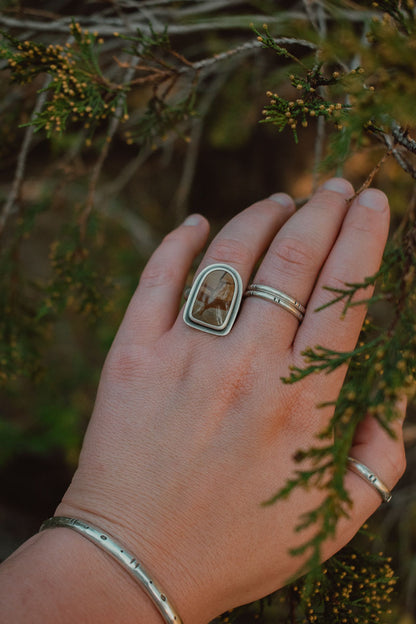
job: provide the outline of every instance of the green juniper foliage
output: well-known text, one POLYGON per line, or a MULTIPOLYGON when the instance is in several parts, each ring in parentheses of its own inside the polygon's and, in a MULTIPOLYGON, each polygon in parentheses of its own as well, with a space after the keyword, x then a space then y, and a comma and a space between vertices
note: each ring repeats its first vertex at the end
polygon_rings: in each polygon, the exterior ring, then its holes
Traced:
POLYGON ((51 78, 45 90, 51 95, 47 103, 31 122, 37 130, 45 130, 49 138, 55 132, 64 132, 70 122, 83 121, 88 129, 92 121, 93 126, 116 113, 118 101, 123 90, 123 85, 114 84, 103 75, 99 63, 99 48, 103 41, 97 34, 91 34, 87 30, 83 31, 78 23, 73 22, 70 28, 72 42, 65 45, 45 45, 28 41, 21 42, 4 31, 1 50, 2 56, 8 60, 12 80, 22 84, 30 82, 40 74, 47 73, 51 78))
MULTIPOLYGON (((347 378, 337 403, 322 405, 334 414, 312 448, 298 449, 297 468, 283 489, 264 504, 277 504, 296 488, 318 487, 325 493, 321 505, 299 519, 298 531, 313 526, 316 532, 294 554, 308 555, 301 573, 313 571, 272 597, 223 616, 219 621, 339 624, 398 621, 397 610, 389 621, 387 605, 394 587, 394 575, 385 557, 351 545, 323 566, 319 566, 322 543, 334 534, 339 518, 348 514, 352 503, 343 485, 349 451, 356 427, 370 412, 390 434, 398 397, 414 395, 416 363, 415 313, 416 273, 415 194, 416 9, 413 0, 380 1, 320 0, 313 2, 219 2, 145 0, 135 8, 122 0, 97 3, 96 12, 71 16, 67 1, 65 14, 23 8, 11 1, 0 11, 1 113, 0 163, 5 171, 14 166, 11 185, 0 187, 0 280, 0 381, 8 404, 21 408, 20 396, 31 397, 42 426, 27 417, 15 422, 0 413, 0 431, 9 451, 0 450, 3 462, 16 449, 59 447, 71 462, 76 460, 83 426, 90 406, 82 391, 71 395, 74 408, 48 438, 51 416, 36 402, 50 395, 45 372, 55 343, 69 327, 76 343, 75 316, 82 314, 94 328, 104 351, 113 337, 101 318, 103 310, 115 324, 134 281, 130 276, 139 261, 130 250, 135 235, 144 246, 143 228, 157 239, 161 233, 142 217, 121 210, 117 226, 108 208, 143 165, 159 154, 187 154, 178 194, 185 207, 190 196, 197 152, 203 148, 201 128, 205 123, 207 136, 229 136, 220 126, 231 119, 239 137, 247 137, 247 127, 259 126, 277 141, 294 141, 314 152, 312 187, 328 174, 352 173, 358 192, 374 181, 391 195, 393 210, 392 234, 379 272, 360 283, 328 289, 328 305, 343 301, 345 314, 352 306, 367 305, 371 309, 356 349, 344 354, 322 345, 312 345, 304 352, 304 366, 289 371, 283 382, 298 383, 311 374, 328 374, 340 367, 348 367, 347 378), (126 154, 120 171, 106 185, 102 183, 108 162, 116 154, 115 145, 126 154), (48 155, 36 185, 30 175, 30 149, 48 155), (28 262, 28 251, 34 243, 37 262, 28 262)), ((184 216, 179 212, 161 219, 165 228, 184 216)))
MULTIPOLYGON (((330 622, 334 624, 354 623, 367 624, 384 621, 386 598, 394 591, 397 580, 391 567, 390 560, 381 553, 366 552, 350 545, 334 556, 323 566, 321 575, 306 590, 305 583, 297 581, 286 588, 251 606, 249 618, 245 619, 247 607, 237 609, 222 615, 217 622, 240 624, 253 621, 262 624, 275 621, 293 623, 305 623, 330 622)), ((365 527, 361 534, 368 533, 365 527)))

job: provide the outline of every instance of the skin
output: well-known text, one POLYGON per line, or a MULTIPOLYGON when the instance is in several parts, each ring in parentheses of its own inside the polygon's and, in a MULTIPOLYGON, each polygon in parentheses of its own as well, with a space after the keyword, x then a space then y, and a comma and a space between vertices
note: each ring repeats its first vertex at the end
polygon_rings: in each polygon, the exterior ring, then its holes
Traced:
MULTIPOLYGON (((379 268, 389 228, 388 199, 378 190, 367 190, 349 203, 355 191, 346 180, 335 178, 319 189, 306 205, 296 212, 291 198, 281 193, 252 205, 229 222, 208 247, 198 270, 214 262, 226 262, 238 270, 246 288, 257 261, 263 257, 254 281, 280 289, 308 306, 302 325, 283 308, 252 296, 245 300, 231 333, 226 337, 211 336, 186 326, 178 310, 186 278, 194 259, 207 242, 209 226, 203 217, 195 215, 165 238, 148 263, 105 362, 92 418, 86 435, 78 469, 56 513, 89 520, 123 541, 156 577, 186 624, 205 624, 225 610, 261 597, 284 585, 302 564, 287 551, 311 536, 294 530, 300 514, 317 506, 324 495, 318 490, 296 492, 287 500, 268 507, 260 505, 285 484, 295 467, 293 456, 298 449, 311 447, 331 416, 332 408, 318 409, 316 404, 337 399, 345 374, 345 369, 287 386, 280 381, 292 364, 302 366, 301 351, 317 344, 341 351, 354 349, 365 315, 364 306, 353 307, 342 317, 342 304, 314 312, 332 296, 323 287, 361 281, 379 268)), ((0 605, 6 621, 33 623, 97 622, 159 624, 163 620, 137 584, 99 549, 68 529, 54 529, 33 537, 0 568, 0 605)), ((369 415, 357 430, 350 454, 370 467, 392 489, 405 469, 401 418, 394 425, 398 437, 392 440, 369 415)), ((346 544, 382 501, 375 490, 354 473, 346 473, 346 486, 354 503, 349 517, 340 521, 336 537, 325 545, 324 554, 327 558, 346 544)), ((399 407, 404 418, 405 403, 399 407)))

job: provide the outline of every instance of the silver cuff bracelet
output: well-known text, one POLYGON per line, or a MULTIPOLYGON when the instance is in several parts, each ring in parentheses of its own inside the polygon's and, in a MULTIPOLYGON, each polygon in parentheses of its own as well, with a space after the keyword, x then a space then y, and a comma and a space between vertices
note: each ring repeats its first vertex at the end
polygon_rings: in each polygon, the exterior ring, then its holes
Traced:
POLYGON ((182 620, 175 611, 164 593, 142 565, 130 551, 110 535, 88 522, 73 518, 56 516, 48 519, 40 526, 40 531, 52 528, 62 527, 71 529, 79 533, 106 552, 122 566, 142 587, 151 599, 167 624, 182 624, 182 620))

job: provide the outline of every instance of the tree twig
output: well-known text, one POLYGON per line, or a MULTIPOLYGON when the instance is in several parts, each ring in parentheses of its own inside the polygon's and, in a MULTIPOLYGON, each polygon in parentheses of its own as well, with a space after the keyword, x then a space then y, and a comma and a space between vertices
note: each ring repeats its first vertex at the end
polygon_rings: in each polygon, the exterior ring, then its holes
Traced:
MULTIPOLYGON (((29 125, 26 129, 20 152, 17 160, 17 164, 11 189, 4 205, 0 217, 0 237, 2 234, 7 221, 15 209, 16 202, 20 194, 22 184, 25 172, 27 159, 35 130, 33 126, 29 125)), ((45 81, 43 89, 39 93, 33 110, 31 116, 31 121, 33 121, 41 110, 47 98, 47 94, 45 90, 48 86, 51 79, 49 75, 45 81)))
POLYGON ((403 129, 395 120, 392 124, 392 134, 396 142, 414 154, 416 154, 416 141, 408 136, 408 130, 403 129))
POLYGON ((354 197, 358 196, 361 192, 370 187, 376 175, 379 171, 381 167, 384 163, 392 154, 392 150, 388 149, 383 155, 382 157, 374 167, 365 180, 361 186, 354 195, 354 197))
POLYGON ((176 220, 178 224, 184 220, 187 210, 187 204, 193 181, 195 174, 200 143, 202 136, 203 126, 203 122, 220 90, 228 79, 230 74, 234 70, 234 65, 229 70, 218 75, 216 79, 207 91, 199 109, 200 117, 194 122, 191 134, 189 146, 186 155, 183 169, 181 179, 174 197, 174 208, 176 216, 176 220))
POLYGON ((386 146, 401 168, 407 173, 414 179, 416 179, 416 170, 413 166, 396 147, 397 144, 394 137, 385 132, 384 132, 379 129, 370 128, 370 129, 376 137, 383 141, 386 146))
MULTIPOLYGON (((79 220, 81 238, 85 238, 86 229, 86 225, 90 214, 94 206, 96 189, 103 165, 108 155, 111 143, 120 123, 121 116, 126 96, 124 92, 120 97, 114 114, 110 122, 105 143, 93 168, 91 177, 88 189, 88 193, 84 209, 81 214, 79 220)), ((135 67, 129 67, 125 73, 124 84, 128 84, 133 78, 135 71, 135 67)))

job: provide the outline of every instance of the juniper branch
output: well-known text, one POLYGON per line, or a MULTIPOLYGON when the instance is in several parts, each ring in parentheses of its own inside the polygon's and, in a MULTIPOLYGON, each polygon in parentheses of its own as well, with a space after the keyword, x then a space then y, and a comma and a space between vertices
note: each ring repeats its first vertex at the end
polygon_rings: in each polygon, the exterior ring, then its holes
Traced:
POLYGON ((361 356, 372 352, 383 340, 383 336, 378 336, 371 341, 362 345, 351 351, 347 352, 341 352, 321 346, 306 349, 302 354, 307 365, 306 367, 291 366, 289 376, 281 378, 283 383, 290 384, 297 382, 312 374, 319 373, 329 374, 341 366, 348 365, 353 357, 361 356))

